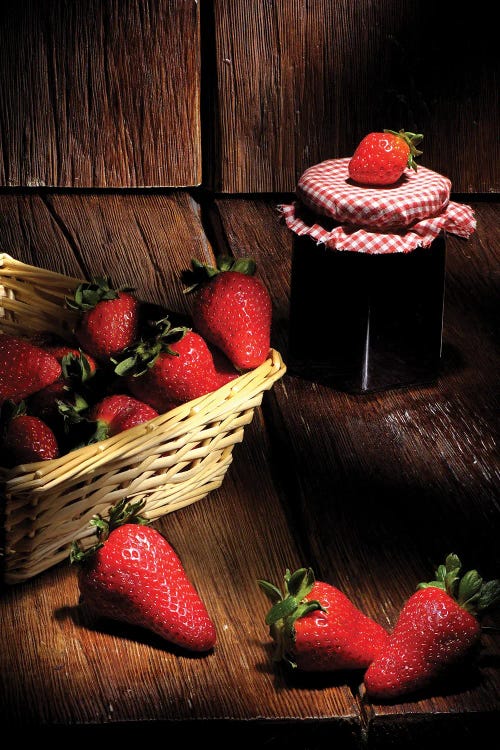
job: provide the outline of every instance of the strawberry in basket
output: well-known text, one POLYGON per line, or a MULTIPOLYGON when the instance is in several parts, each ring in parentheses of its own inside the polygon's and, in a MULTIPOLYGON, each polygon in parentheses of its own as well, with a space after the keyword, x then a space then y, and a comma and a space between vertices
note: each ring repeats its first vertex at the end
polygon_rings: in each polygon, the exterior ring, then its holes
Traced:
POLYGON ((75 542, 70 557, 71 562, 79 564, 78 577, 81 604, 97 616, 119 621, 151 631, 167 641, 189 651, 206 652, 214 647, 216 640, 215 627, 203 602, 187 575, 180 559, 166 539, 143 518, 139 515, 146 501, 132 503, 122 500, 110 510, 109 519, 97 517, 91 522, 97 531, 98 543, 84 552, 75 542))
POLYGON ((235 261, 231 258, 222 255, 217 257, 217 267, 201 264, 196 260, 192 260, 192 268, 183 272, 182 279, 188 286, 184 292, 194 294, 192 310, 193 327, 209 342, 219 348, 239 371, 254 369, 265 361, 269 352, 272 315, 272 303, 268 291, 260 279, 255 275, 256 265, 252 259, 239 259, 235 261))
POLYGON ((183 326, 172 327, 168 318, 156 322, 156 335, 143 339, 133 346, 123 351, 119 358, 115 358, 115 374, 126 378, 127 388, 136 398, 150 405, 159 412, 163 413, 176 406, 214 391, 239 375, 234 368, 230 369, 225 365, 218 366, 206 342, 201 335, 183 326))
POLYGON ((106 363, 109 359, 134 342, 138 336, 140 303, 129 288, 114 289, 107 277, 94 277, 92 281, 78 286, 72 298, 66 297, 67 307, 80 313, 80 317, 74 332, 76 339, 83 350, 102 363, 106 363))
POLYGON ((9 400, 17 403, 34 393, 53 383, 60 377, 62 370, 61 365, 54 355, 25 338, 0 332, 0 405, 5 401, 9 400))
POLYGON ((60 454, 58 441, 54 432, 48 424, 39 417, 27 413, 25 402, 23 401, 16 405, 11 402, 6 402, 2 409, 2 427, 0 435, 1 463, 5 466, 14 466, 19 464, 43 461, 57 458, 60 454))
POLYGON ((127 394, 117 393, 105 397, 91 407, 88 416, 89 420, 95 422, 95 429, 94 433, 88 442, 97 442, 144 423, 158 416, 158 412, 147 404, 127 394))

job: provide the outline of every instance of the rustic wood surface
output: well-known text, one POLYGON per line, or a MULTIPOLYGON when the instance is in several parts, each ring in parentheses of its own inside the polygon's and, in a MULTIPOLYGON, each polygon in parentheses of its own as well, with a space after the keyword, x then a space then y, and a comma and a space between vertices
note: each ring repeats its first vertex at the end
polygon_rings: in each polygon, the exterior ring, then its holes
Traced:
MULTIPOLYGON (((388 629, 418 581, 429 579, 448 551, 458 553, 467 567, 477 567, 486 579, 500 575, 498 538, 500 469, 496 442, 498 423, 498 265, 499 257, 498 204, 475 201, 479 229, 467 242, 449 236, 442 373, 436 385, 353 397, 287 373, 266 395, 235 454, 221 488, 188 508, 167 515, 156 524, 177 550, 217 624, 218 640, 214 653, 200 657, 182 654, 149 634, 114 623, 91 620, 79 606, 75 570, 65 562, 23 584, 2 589, 0 599, 0 718, 22 738, 34 728, 49 738, 133 736, 161 727, 193 738, 201 726, 205 737, 228 746, 242 736, 267 747, 320 748, 327 743, 344 748, 420 748, 439 731, 444 749, 484 728, 496 732, 500 727, 500 656, 498 635, 485 631, 480 668, 427 698, 390 705, 372 704, 359 698, 360 673, 293 677, 271 663, 271 646, 264 620, 267 604, 255 581, 265 576, 280 585, 285 569, 310 564, 318 576, 342 588, 360 607, 388 629)), ((142 296, 188 312, 178 275, 192 257, 211 258, 214 251, 254 257, 273 300, 273 344, 286 358, 291 240, 276 207, 287 195, 212 198, 201 191, 139 194, 0 193, 0 249, 22 261, 76 276, 107 272, 118 283, 133 284, 142 296)))
POLYGON ((363 136, 373 130, 402 128, 424 134, 423 146, 425 165, 450 177, 456 192, 477 193, 498 192, 500 187, 497 165, 500 153, 497 131, 499 103, 497 82, 498 58, 494 25, 484 24, 481 14, 456 14, 448 2, 424 4, 416 0, 400 2, 361 0, 313 0, 254 0, 214 0, 214 24, 216 76, 211 82, 218 104, 214 121, 218 150, 212 165, 214 190, 228 192, 292 191, 302 171, 321 160, 350 156, 363 136))
POLYGON ((134 187, 198 185, 201 181, 199 4, 191 0, 81 0, 69 3, 64 0, 8 0, 3 3, 0 26, 0 184, 6 186, 104 187, 134 187))
POLYGON ((387 127, 424 133, 424 164, 450 177, 456 193, 499 193, 498 164, 500 156, 496 124, 499 118, 498 61, 495 24, 485 23, 482 13, 458 14, 449 2, 427 3, 424 12, 420 1, 364 0, 176 0, 4 0, 0 20, 0 185, 86 188, 203 186, 225 193, 249 193, 293 190, 302 171, 323 159, 349 156, 365 133, 387 127))

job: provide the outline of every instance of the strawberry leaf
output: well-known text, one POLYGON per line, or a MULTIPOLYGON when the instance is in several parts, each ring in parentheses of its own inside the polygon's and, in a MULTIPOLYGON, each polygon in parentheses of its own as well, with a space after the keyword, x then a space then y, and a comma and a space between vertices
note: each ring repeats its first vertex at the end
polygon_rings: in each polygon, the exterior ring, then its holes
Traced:
POLYGON ((476 602, 479 598, 483 583, 483 580, 476 570, 471 570, 464 574, 459 584, 457 600, 460 605, 464 607, 467 611, 474 612, 476 611, 476 602))
POLYGON ((442 590, 446 590, 446 587, 444 582, 440 580, 433 580, 435 581, 426 582, 422 582, 417 585, 417 589, 434 588, 438 588, 442 590))
POLYGON ((289 594, 295 597, 300 601, 310 592, 314 583, 314 575, 312 569, 301 568, 294 572, 287 580, 287 589, 289 594))
POLYGON ((256 264, 254 260, 250 258, 239 258, 235 260, 232 256, 221 254, 216 257, 216 267, 207 264, 203 264, 196 259, 192 259, 191 264, 191 268, 184 270, 181 274, 181 279, 186 286, 184 293, 189 293, 195 290, 201 285, 209 281, 218 274, 230 271, 236 272, 251 276, 255 274, 256 270, 256 264))
POLYGON ((94 555, 97 550, 101 547, 114 529, 124 524, 133 523, 140 525, 147 525, 151 522, 147 518, 140 516, 140 511, 142 511, 146 503, 145 499, 140 500, 133 502, 129 502, 127 498, 123 498, 110 508, 107 519, 98 514, 90 520, 89 525, 95 528, 98 541, 92 546, 84 550, 78 542, 73 542, 70 553, 70 563, 82 563, 94 555))
POLYGON ((500 580, 495 579, 485 582, 483 585, 479 596, 477 600, 477 608, 479 613, 483 614, 487 611, 494 610, 500 606, 500 580))
POLYGON ((440 565, 436 571, 436 580, 418 584, 417 589, 432 587, 443 589, 461 606, 471 614, 477 617, 486 611, 498 607, 500 603, 500 580, 496 579, 486 583, 476 570, 470 570, 460 577, 461 564, 460 560, 456 554, 448 554, 444 565, 440 565))
POLYGON ((294 596, 289 596, 274 604, 266 615, 265 622, 268 625, 272 625, 276 623, 280 620, 284 620, 297 611, 298 603, 294 596))
POLYGON ((83 312, 94 308, 100 301, 116 299, 119 295, 120 291, 133 292, 134 290, 130 288, 124 288, 116 289, 112 286, 111 281, 108 277, 95 276, 90 282, 86 282, 79 285, 74 292, 74 296, 65 298, 66 306, 70 309, 83 312))
POLYGON ((273 584, 267 581, 258 579, 257 582, 262 591, 265 593, 272 603, 276 603, 282 600, 282 595, 279 589, 273 584))

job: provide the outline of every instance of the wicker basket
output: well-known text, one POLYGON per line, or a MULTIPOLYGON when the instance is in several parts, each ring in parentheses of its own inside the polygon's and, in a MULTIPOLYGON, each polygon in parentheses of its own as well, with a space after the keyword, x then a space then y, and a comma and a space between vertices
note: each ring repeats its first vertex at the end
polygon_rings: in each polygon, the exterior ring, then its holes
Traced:
MULTIPOLYGON (((105 513, 111 504, 125 497, 146 500, 145 515, 152 520, 202 499, 210 492, 219 487, 232 460, 232 448, 243 439, 244 426, 251 422, 255 408, 260 405, 265 391, 284 375, 286 368, 278 352, 271 349, 267 360, 260 367, 246 373, 214 392, 180 406, 152 420, 99 443, 78 449, 57 459, 21 465, 8 470, 0 468, 0 491, 4 504, 4 583, 13 584, 29 579, 68 557, 72 541, 81 540, 83 547, 93 532, 89 522, 96 513, 105 513)), ((69 339, 74 322, 74 313, 64 308, 64 298, 82 281, 22 263, 0 252, 0 331, 14 333, 50 331, 69 339)))

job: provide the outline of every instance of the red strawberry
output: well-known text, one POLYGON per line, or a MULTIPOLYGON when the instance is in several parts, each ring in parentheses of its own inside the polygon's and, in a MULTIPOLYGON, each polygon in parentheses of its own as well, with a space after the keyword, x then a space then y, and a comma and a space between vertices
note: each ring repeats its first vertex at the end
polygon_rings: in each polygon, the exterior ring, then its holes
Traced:
POLYGON ((94 358, 80 349, 75 348, 65 344, 54 345, 46 346, 45 349, 55 356, 60 363, 62 368, 62 377, 67 381, 77 380, 81 382, 84 382, 94 375, 97 369, 97 364, 94 358))
POLYGON ((400 613, 389 641, 384 649, 372 663, 365 674, 362 691, 369 698, 382 700, 397 699, 429 687, 471 656, 479 642, 481 631, 479 616, 500 602, 500 580, 484 582, 475 569, 460 577, 461 563, 456 555, 448 555, 445 565, 441 565, 436 572, 436 581, 420 584, 417 590, 405 603, 400 613))
POLYGON ((417 166, 414 159, 423 153, 416 149, 416 145, 423 139, 423 135, 402 131, 385 130, 381 132, 374 132, 370 133, 362 139, 349 162, 348 168, 350 179, 364 185, 389 185, 397 182, 407 168, 411 168, 417 171, 417 166))
POLYGON ((30 413, 38 417, 47 423, 53 429, 56 422, 59 422, 60 416, 58 406, 58 402, 65 401, 72 396, 71 391, 62 379, 58 380, 46 387, 38 391, 27 399, 27 403, 30 413))
POLYGON ((18 402, 56 381, 60 377, 62 370, 61 365, 54 356, 37 345, 33 344, 25 339, 9 334, 0 333, 0 404, 7 400, 18 402))
POLYGON ((92 282, 82 284, 76 289, 74 299, 67 298, 66 303, 69 308, 79 311, 81 315, 74 332, 79 344, 83 350, 100 362, 105 363, 111 358, 133 343, 138 335, 140 303, 128 289, 115 290, 111 287, 109 279, 102 277, 96 277, 92 282))
POLYGON ((94 442, 105 439, 150 420, 158 415, 157 411, 147 404, 127 394, 113 394, 106 397, 97 403, 91 408, 88 416, 90 420, 97 422, 96 432, 90 441, 94 442))
POLYGON ((238 372, 231 362, 221 350, 207 342, 207 344, 212 356, 215 369, 218 375, 219 386, 232 381, 242 373, 238 372))
POLYGON ((266 617, 266 624, 270 625, 270 633, 276 644, 275 661, 283 660, 302 671, 313 672, 366 668, 381 651, 390 637, 383 627, 359 610, 346 595, 328 583, 316 581, 312 570, 303 568, 292 574, 287 570, 285 577, 285 591, 283 595, 274 585, 262 580, 257 582, 273 604, 266 617))
POLYGON ((216 267, 204 266, 195 260, 192 261, 192 270, 183 272, 183 279, 189 286, 185 291, 194 293, 192 312, 193 326, 206 340, 219 348, 229 359, 237 370, 243 371, 253 369, 264 362, 269 352, 272 315, 272 305, 270 295, 261 280, 254 275, 256 268, 254 261, 250 259, 233 260, 224 256, 218 256, 216 267))
POLYGON ((83 415, 88 410, 88 403, 82 395, 73 391, 64 380, 60 379, 29 397, 26 401, 27 408, 30 414, 39 418, 45 422, 53 432, 58 442, 60 453, 65 453, 80 444, 87 444, 88 440, 87 434, 89 430, 85 429, 87 420, 83 415))
POLYGON ((213 648, 216 641, 215 627, 204 604, 187 575, 179 557, 164 537, 138 515, 146 501, 128 504, 123 500, 111 510, 108 522, 99 517, 92 522, 98 531, 99 543, 85 553, 75 543, 70 561, 82 563, 77 576, 82 603, 97 615, 144 628, 180 647, 191 651, 204 652, 213 648))
POLYGON ((54 433, 46 423, 38 417, 26 414, 23 402, 17 411, 7 423, 3 437, 3 450, 8 456, 6 464, 13 465, 47 460, 59 457, 59 447, 54 433))
MULTIPOLYGON (((227 373, 219 373, 216 368, 209 348, 202 336, 184 327, 171 328, 168 319, 157 323, 159 334, 150 340, 142 340, 138 346, 125 350, 123 359, 117 363, 115 371, 118 375, 126 376, 127 387, 136 398, 150 405, 160 413, 164 413, 173 407, 214 391, 229 380, 227 373)), ((235 371, 233 378, 238 375, 235 371)))

